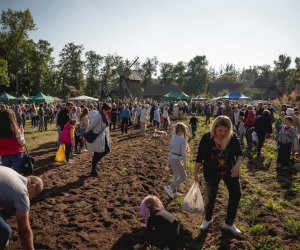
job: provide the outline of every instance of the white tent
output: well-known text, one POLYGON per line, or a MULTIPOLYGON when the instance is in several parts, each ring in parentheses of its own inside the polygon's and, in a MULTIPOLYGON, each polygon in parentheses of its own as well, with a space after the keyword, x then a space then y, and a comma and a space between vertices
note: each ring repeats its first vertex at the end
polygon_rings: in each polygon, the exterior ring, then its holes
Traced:
POLYGON ((74 97, 75 98, 70 98, 70 101, 98 101, 99 99, 83 95, 82 96, 74 97))

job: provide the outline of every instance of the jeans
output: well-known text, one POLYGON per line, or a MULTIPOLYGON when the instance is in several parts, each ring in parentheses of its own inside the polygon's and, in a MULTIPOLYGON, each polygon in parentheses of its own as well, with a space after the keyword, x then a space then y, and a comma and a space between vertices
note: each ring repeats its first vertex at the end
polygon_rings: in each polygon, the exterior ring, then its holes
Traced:
POLYGON ((39 117, 39 130, 37 131, 43 131, 44 129, 44 117, 39 117))
POLYGON ((1 250, 4 249, 7 243, 12 232, 12 231, 11 227, 7 224, 1 216, 1 213, 0 216, 0 248, 1 250))
POLYGON ((281 167, 289 167, 290 163, 290 156, 292 147, 292 143, 287 143, 285 144, 279 141, 278 152, 277 164, 281 164, 281 167))
POLYGON ((94 154, 92 160, 92 170, 91 172, 93 173, 97 173, 98 169, 97 171, 97 165, 100 160, 107 154, 110 152, 110 149, 108 145, 107 139, 105 136, 105 151, 103 152, 94 152, 94 154))
POLYGON ((57 141, 58 146, 58 148, 61 143, 60 137, 62 132, 61 127, 59 126, 57 126, 58 138, 58 143, 57 141))
POLYGON ((123 135, 124 131, 126 134, 128 130, 129 118, 127 117, 123 117, 122 120, 121 125, 121 129, 123 135))
MULTIPOLYGON (((229 175, 223 176, 223 180, 228 190, 229 194, 229 199, 226 218, 225 223, 228 225, 232 225, 234 222, 236 216, 239 203, 241 195, 241 189, 240 184, 239 177, 234 177, 234 178, 229 175)), ((222 177, 217 177, 211 180, 205 180, 206 191, 205 206, 205 217, 206 221, 210 221, 212 218, 214 207, 215 200, 217 195, 218 188, 221 178, 222 177)))
POLYGON ((168 118, 164 118, 163 124, 163 128, 166 129, 167 129, 169 124, 168 123, 168 118))
POLYGON ((196 135, 197 127, 197 125, 196 124, 192 124, 191 127, 192 134, 193 136, 196 135))
POLYGON ((177 186, 187 180, 187 175, 185 171, 182 163, 180 159, 169 159, 169 163, 173 171, 174 177, 173 181, 170 185, 170 186, 173 191, 173 193, 176 192, 177 186))
POLYGON ((66 159, 67 163, 69 160, 72 148, 72 144, 66 143, 65 144, 65 151, 66 159))
POLYGON ((1 156, 2 165, 8 167, 12 168, 14 170, 19 173, 21 172, 23 164, 24 164, 23 159, 24 161, 24 153, 21 153, 12 155, 1 156))
POLYGON ((145 135, 146 134, 147 124, 142 122, 140 122, 140 133, 141 135, 145 135))

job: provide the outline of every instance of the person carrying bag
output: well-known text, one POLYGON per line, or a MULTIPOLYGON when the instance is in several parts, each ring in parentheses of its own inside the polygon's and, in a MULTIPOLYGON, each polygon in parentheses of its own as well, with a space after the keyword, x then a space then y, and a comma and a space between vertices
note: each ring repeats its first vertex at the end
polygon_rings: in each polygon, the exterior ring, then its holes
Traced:
POLYGON ((102 106, 102 110, 98 113, 95 116, 95 117, 89 125, 88 125, 86 134, 91 133, 90 131, 92 131, 92 133, 97 134, 96 138, 91 142, 88 141, 86 137, 85 138, 87 141, 88 150, 94 152, 94 154, 92 160, 92 164, 91 175, 95 177, 98 176, 98 170, 97 165, 100 160, 107 154, 110 152, 111 145, 111 141, 110 136, 108 124, 107 115, 110 111, 112 107, 108 104, 104 103, 102 106))

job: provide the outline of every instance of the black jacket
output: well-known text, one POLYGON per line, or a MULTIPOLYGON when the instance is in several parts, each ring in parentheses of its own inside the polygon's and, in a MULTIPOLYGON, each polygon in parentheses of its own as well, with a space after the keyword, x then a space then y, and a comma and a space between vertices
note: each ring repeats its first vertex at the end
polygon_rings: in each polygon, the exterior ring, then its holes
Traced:
POLYGON ((65 108, 64 108, 60 110, 57 115, 57 126, 60 126, 61 130, 62 131, 64 127, 64 126, 68 121, 69 123, 69 119, 68 110, 65 108))
POLYGON ((255 129, 254 130, 256 133, 262 135, 268 133, 272 133, 272 125, 271 116, 267 114, 263 114, 265 115, 258 116, 254 124, 255 129))

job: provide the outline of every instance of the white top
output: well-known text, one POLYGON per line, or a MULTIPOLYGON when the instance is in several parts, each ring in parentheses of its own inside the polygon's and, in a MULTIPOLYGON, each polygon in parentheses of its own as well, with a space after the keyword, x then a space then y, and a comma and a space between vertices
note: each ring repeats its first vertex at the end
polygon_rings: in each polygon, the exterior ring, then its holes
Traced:
POLYGON ((182 159, 183 161, 187 161, 186 160, 187 140, 182 136, 177 135, 173 135, 170 142, 169 147, 169 158, 172 159, 182 159))

